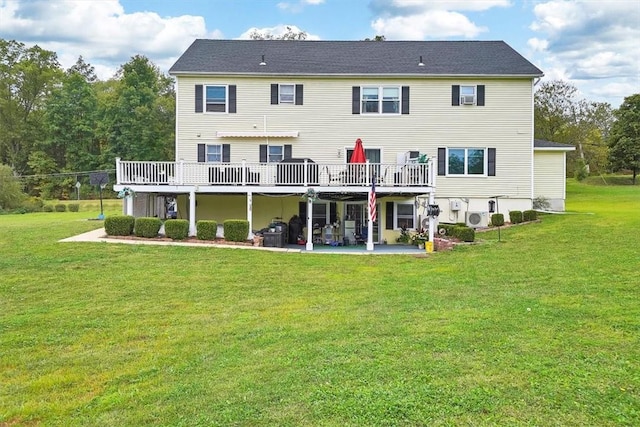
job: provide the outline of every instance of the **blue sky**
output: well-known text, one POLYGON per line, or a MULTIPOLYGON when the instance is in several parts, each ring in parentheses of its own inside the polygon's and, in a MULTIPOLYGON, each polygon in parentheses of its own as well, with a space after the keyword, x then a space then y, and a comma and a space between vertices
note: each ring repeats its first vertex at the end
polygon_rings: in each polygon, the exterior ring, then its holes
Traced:
POLYGON ((195 38, 247 38, 252 29, 277 35, 288 27, 307 33, 309 39, 334 40, 358 40, 383 34, 388 40, 503 40, 544 71, 547 80, 558 79, 568 81, 578 88, 581 96, 589 101, 608 102, 616 109, 625 97, 640 91, 640 0, 269 0, 0 0, 0 38, 20 40, 28 45, 38 44, 57 53, 62 66, 70 67, 80 54, 95 67, 100 79, 110 78, 118 68, 136 54, 146 55, 165 72, 195 38))

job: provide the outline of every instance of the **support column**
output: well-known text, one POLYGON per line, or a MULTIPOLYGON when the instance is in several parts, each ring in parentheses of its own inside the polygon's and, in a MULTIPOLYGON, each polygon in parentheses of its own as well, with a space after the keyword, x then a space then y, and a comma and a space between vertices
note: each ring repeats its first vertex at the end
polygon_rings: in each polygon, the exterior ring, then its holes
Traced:
POLYGON ((192 189, 189 194, 189 235, 194 237, 197 233, 196 222, 196 194, 195 189, 192 189))
POLYGON ((312 222, 313 214, 313 201, 311 197, 307 197, 307 235, 306 250, 313 251, 313 226, 312 222))
POLYGON ((133 216, 133 206, 134 204, 132 195, 129 195, 125 197, 126 213, 126 215, 133 216))
POLYGON ((248 192, 247 195, 247 219, 249 226, 248 236, 248 240, 249 240, 253 239, 254 235, 252 231, 252 192, 248 192))
MULTIPOLYGON (((436 224, 436 217, 432 215, 428 215, 429 220, 428 235, 427 252, 433 252, 435 245, 434 239, 436 224)), ((435 196, 433 191, 430 191, 428 199, 428 205, 435 205, 435 196)))

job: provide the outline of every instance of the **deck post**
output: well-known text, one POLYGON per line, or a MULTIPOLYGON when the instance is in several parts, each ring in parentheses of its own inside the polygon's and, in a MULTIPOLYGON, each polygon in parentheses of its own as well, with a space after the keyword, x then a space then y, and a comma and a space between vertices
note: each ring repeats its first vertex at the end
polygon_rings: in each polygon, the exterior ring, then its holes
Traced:
POLYGON ((306 250, 313 251, 313 226, 312 222, 313 214, 313 201, 311 197, 307 197, 307 235, 306 250))
POLYGON ((120 184, 121 182, 121 158, 117 157, 116 160, 116 184, 120 184))
POLYGON ((189 195, 189 235, 194 237, 197 233, 196 224, 196 194, 195 189, 191 189, 189 195))
POLYGON ((254 235, 252 229, 252 192, 247 192, 247 220, 249 225, 248 238, 248 240, 253 239, 254 235))

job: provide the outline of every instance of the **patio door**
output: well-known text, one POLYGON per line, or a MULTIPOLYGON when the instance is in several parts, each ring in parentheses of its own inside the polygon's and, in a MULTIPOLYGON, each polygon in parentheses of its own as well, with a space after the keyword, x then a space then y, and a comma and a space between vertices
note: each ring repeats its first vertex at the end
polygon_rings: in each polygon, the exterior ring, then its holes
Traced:
MULTIPOLYGON (((345 202, 345 214, 343 223, 346 225, 348 221, 355 221, 354 233, 358 234, 366 233, 368 230, 368 216, 367 201, 361 202, 345 202)), ((380 215, 378 215, 378 219, 373 224, 373 243, 379 243, 379 229, 378 224, 380 215)), ((350 235, 346 236, 349 231, 345 230, 345 236, 349 238, 352 242, 355 238, 350 235)), ((377 202, 376 208, 378 213, 380 211, 380 206, 377 202)))

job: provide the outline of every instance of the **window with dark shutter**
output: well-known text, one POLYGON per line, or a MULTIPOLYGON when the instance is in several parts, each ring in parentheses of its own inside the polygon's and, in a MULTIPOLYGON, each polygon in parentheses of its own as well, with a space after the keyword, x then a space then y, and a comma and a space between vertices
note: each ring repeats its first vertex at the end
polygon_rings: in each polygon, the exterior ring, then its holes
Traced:
POLYGON ((401 110, 401 114, 409 114, 409 86, 403 86, 402 89, 402 99, 401 110))
POLYGON ((478 85, 476 89, 477 91, 477 98, 476 105, 479 106, 484 106, 485 104, 485 86, 483 85, 478 85))
POLYGON ((352 87, 352 114, 360 114, 360 88, 359 86, 356 86, 352 87))
POLYGON ((279 94, 278 90, 279 86, 278 84, 271 84, 271 105, 276 105, 280 102, 278 102, 279 98, 279 94))
POLYGON ((288 159, 292 158, 292 145, 288 144, 286 145, 284 145, 284 159, 288 159))
POLYGON ((488 158, 488 168, 487 175, 490 176, 496 176, 496 149, 494 148, 487 148, 488 154, 487 153, 488 158))
POLYGON ((437 175, 442 176, 446 175, 446 148, 438 148, 437 163, 438 161, 437 171, 437 175))
POLYGON ((267 154, 268 150, 268 146, 265 144, 261 144, 259 147, 259 162, 262 163, 267 163, 268 161, 267 154))
POLYGON ((231 113, 236 113, 236 85, 230 85, 228 86, 229 98, 229 105, 228 112, 231 113))
POLYGON ((385 229, 388 230, 393 230, 394 228, 394 202, 386 202, 385 223, 385 229))
POLYGON ((203 111, 203 85, 196 85, 195 88, 195 112, 198 113, 202 113, 203 111))
POLYGON ((197 161, 200 162, 205 162, 206 160, 206 148, 205 144, 198 144, 197 147, 197 161))
POLYGON ((223 144, 222 147, 222 162, 225 163, 229 163, 230 161, 230 144, 223 144))
POLYGON ((451 98, 452 106, 459 106, 460 104, 460 86, 458 85, 452 85, 452 94, 451 98))
POLYGON ((295 105, 303 105, 303 85, 301 84, 296 84, 295 87, 295 105))

